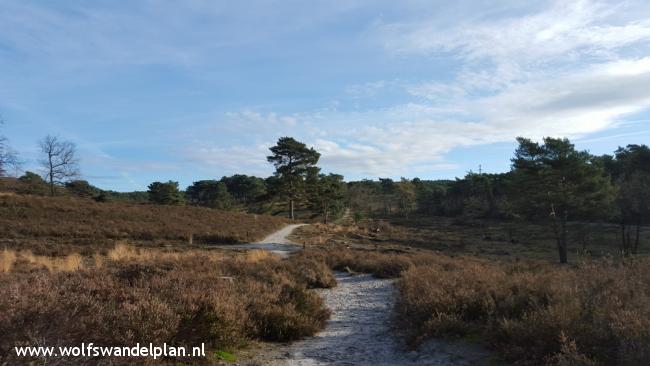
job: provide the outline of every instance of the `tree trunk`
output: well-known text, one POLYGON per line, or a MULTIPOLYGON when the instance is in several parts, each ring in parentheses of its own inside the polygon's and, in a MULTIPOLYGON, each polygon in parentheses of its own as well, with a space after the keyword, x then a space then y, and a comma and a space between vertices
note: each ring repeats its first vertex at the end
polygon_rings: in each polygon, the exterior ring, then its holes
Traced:
POLYGON ((561 236, 559 250, 560 264, 564 264, 568 263, 568 235, 567 222, 568 214, 566 210, 564 210, 564 214, 561 221, 561 236))
POLYGON ((626 249, 626 253, 624 254, 629 255, 631 252, 631 242, 630 233, 630 229, 628 228, 627 232, 626 241, 627 245, 626 249))
POLYGON ((49 176, 50 190, 51 196, 54 196, 55 194, 54 186, 53 167, 52 158, 51 153, 48 157, 49 165, 50 169, 49 170, 49 176))
POLYGON ((294 220, 294 200, 292 199, 291 198, 289 202, 290 204, 290 219, 293 220, 294 220))
POLYGON ((567 217, 566 210, 560 224, 560 239, 558 244, 558 249, 560 256, 560 264, 564 264, 569 262, 567 252, 568 252, 567 237, 567 220, 566 215, 567 217))
POLYGON ((565 265, 568 261, 567 250, 567 232, 566 225, 567 213, 564 209, 563 216, 558 224, 557 213, 553 204, 551 206, 551 215, 553 218, 553 226, 559 255, 560 263, 565 265))
POLYGON ((565 238, 562 238, 559 247, 559 251, 560 263, 563 264, 567 264, 568 262, 568 252, 567 243, 565 238))
POLYGON ((635 241, 634 246, 632 252, 633 254, 637 254, 639 245, 640 237, 640 227, 641 225, 640 218, 637 218, 636 225, 635 241))
POLYGON ((621 244, 620 251, 623 256, 626 254, 627 243, 626 242, 626 224, 624 220, 622 220, 620 224, 621 232, 621 244))

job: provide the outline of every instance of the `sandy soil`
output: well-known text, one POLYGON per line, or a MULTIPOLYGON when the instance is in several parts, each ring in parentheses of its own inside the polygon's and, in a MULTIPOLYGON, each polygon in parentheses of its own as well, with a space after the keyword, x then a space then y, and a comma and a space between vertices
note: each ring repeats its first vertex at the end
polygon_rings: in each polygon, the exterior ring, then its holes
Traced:
POLYGON ((268 236, 259 242, 246 244, 225 245, 215 246, 219 248, 231 250, 252 249, 258 249, 267 250, 275 254, 285 257, 292 253, 302 249, 302 246, 289 240, 288 236, 298 227, 305 225, 306 224, 291 224, 268 236))

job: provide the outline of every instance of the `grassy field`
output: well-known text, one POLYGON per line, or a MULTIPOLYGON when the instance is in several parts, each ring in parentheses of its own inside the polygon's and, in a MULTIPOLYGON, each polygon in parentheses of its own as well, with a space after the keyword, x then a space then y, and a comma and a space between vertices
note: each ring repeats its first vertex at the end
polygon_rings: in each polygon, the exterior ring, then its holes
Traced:
POLYGON ((189 206, 167 206, 143 204, 111 203, 100 203, 87 199, 72 197, 46 197, 5 193, 0 195, 0 248, 4 247, 21 250, 30 249, 36 254, 47 255, 63 255, 74 253, 90 255, 99 250, 107 250, 113 247, 116 241, 124 241, 149 246, 189 245, 190 241, 194 244, 216 244, 249 242, 257 240, 285 225, 287 220, 266 215, 257 215, 189 206))

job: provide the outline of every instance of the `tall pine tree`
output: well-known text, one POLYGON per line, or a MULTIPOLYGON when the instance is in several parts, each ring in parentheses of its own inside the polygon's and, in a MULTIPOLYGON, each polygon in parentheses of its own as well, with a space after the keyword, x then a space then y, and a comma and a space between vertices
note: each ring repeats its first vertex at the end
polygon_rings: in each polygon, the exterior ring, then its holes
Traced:
POLYGON ((595 158, 586 151, 577 151, 568 139, 545 138, 542 145, 525 138, 517 138, 519 145, 512 160, 512 166, 517 188, 521 191, 517 196, 521 198, 518 203, 520 212, 527 213, 529 217, 551 216, 556 239, 560 263, 568 263, 568 230, 567 225, 570 219, 586 218, 597 214, 610 207, 614 196, 612 186, 601 165, 597 163, 595 158))
POLYGON ((276 188, 279 194, 287 200, 291 219, 295 219, 295 204, 297 200, 305 197, 305 181, 309 172, 318 169, 316 165, 321 155, 314 148, 309 148, 303 143, 298 141, 291 137, 283 137, 278 140, 276 145, 270 148, 272 155, 268 156, 267 160, 275 166, 276 170, 274 175, 277 179, 278 184, 276 188))

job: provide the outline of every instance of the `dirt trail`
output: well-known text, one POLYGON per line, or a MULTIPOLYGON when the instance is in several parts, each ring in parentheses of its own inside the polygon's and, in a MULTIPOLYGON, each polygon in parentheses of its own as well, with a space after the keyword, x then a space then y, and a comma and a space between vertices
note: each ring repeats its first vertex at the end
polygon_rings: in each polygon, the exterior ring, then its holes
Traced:
POLYGON ((338 287, 321 291, 328 308, 332 310, 332 316, 325 329, 314 337, 277 349, 271 359, 265 359, 264 364, 279 366, 346 365, 400 366, 405 365, 489 365, 489 354, 477 347, 460 343, 450 343, 436 340, 425 343, 416 351, 405 351, 405 347, 393 336, 395 332, 390 325, 395 296, 393 281, 376 279, 369 275, 359 275, 355 276, 337 272, 338 287))
MULTIPOLYGON (((489 354, 477 347, 461 343, 450 343, 436 340, 425 343, 417 351, 407 351, 394 335, 395 331, 391 329, 390 322, 395 299, 395 290, 392 280, 383 280, 374 278, 370 275, 352 275, 345 273, 336 273, 338 284, 334 289, 318 290, 323 297, 327 306, 333 313, 324 330, 313 337, 289 345, 273 347, 254 359, 252 364, 259 364, 279 366, 346 365, 398 366, 407 365, 489 365, 489 354)), ((256 243, 245 247, 273 250, 283 250, 287 254, 287 246, 294 251, 301 248, 286 237, 299 225, 291 225, 256 243)))
POLYGON ((302 249, 302 246, 295 243, 289 240, 288 236, 298 227, 305 225, 306 224, 291 224, 271 234, 262 240, 254 243, 216 246, 219 248, 232 250, 247 249, 258 249, 267 250, 275 254, 285 257, 292 253, 302 249))
POLYGON ((255 244, 282 244, 297 245, 288 239, 288 237, 296 228, 307 225, 305 224, 291 224, 276 232, 271 234, 262 240, 255 244))

